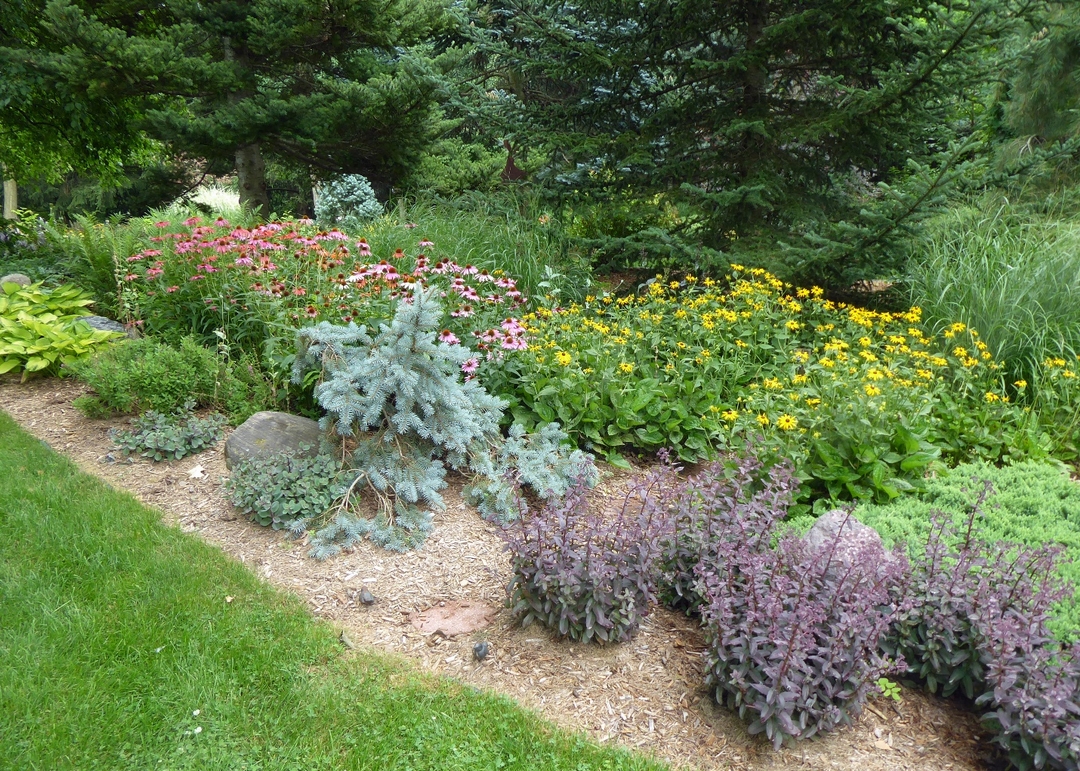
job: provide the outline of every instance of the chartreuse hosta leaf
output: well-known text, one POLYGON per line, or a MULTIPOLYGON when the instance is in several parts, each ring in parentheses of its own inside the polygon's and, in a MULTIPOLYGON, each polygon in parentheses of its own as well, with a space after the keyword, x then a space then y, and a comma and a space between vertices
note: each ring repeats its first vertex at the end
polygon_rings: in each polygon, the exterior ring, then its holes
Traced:
POLYGON ((44 289, 40 283, 24 287, 8 282, 3 285, 0 294, 0 374, 22 370, 24 379, 34 372, 55 372, 65 363, 87 356, 100 346, 123 336, 119 333, 95 329, 78 319, 87 314, 86 307, 93 302, 89 294, 75 286, 67 285, 51 290, 44 289))

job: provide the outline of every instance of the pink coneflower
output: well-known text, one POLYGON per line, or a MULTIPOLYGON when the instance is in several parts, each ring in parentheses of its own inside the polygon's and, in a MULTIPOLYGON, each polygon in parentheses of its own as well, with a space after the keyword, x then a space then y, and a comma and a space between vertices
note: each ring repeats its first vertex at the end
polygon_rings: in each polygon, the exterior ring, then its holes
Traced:
POLYGON ((225 239, 221 239, 214 245, 214 250, 219 253, 225 253, 229 252, 232 248, 232 244, 225 239))
POLYGON ((130 263, 139 261, 145 256, 141 253, 128 257, 126 261, 130 263))
POLYGON ((190 276, 189 281, 194 281, 201 280, 205 278, 205 276, 200 274, 195 274, 195 275, 190 276))
POLYGON ((167 293, 173 293, 177 291, 178 291, 179 287, 175 285, 168 287, 166 290, 167 293))
POLYGON ((405 255, 403 249, 399 249, 401 248, 395 250, 394 254, 392 255, 391 259, 398 260, 403 259, 405 255))
POLYGON ((153 267, 146 270, 146 275, 148 279, 152 279, 157 277, 163 274, 163 269, 158 267, 153 267))
POLYGON ((471 375, 477 371, 480 364, 479 359, 473 357, 464 362, 461 366, 461 371, 467 375, 471 375))
POLYGON ((492 343, 497 342, 502 338, 502 334, 497 329, 490 329, 482 333, 478 333, 478 336, 481 341, 487 343, 492 343))
POLYGON ((247 256, 242 256, 235 259, 234 263, 239 266, 245 266, 245 267, 254 265, 254 261, 251 257, 247 256))
POLYGON ((503 277, 501 277, 497 279, 496 278, 495 283, 497 287, 505 289, 511 289, 515 287, 516 283, 514 279, 503 277))
POLYGON ((436 274, 444 274, 448 272, 450 263, 445 260, 439 260, 433 267, 430 271, 436 274))
POLYGON ((471 287, 466 286, 461 292, 461 296, 466 299, 470 300, 474 302, 479 302, 481 298, 480 297, 476 290, 471 287))
POLYGON ((503 349, 510 350, 528 350, 528 345, 526 341, 523 337, 517 337, 510 335, 508 335, 503 338, 501 345, 503 349))
POLYGON ((168 228, 172 224, 168 221, 160 221, 155 223, 154 222, 154 227, 159 228, 168 228))
POLYGON ((413 229, 417 227, 417 223, 405 223, 404 226, 407 229, 413 229))
POLYGON ((480 283, 484 283, 493 281, 494 277, 490 275, 486 269, 479 272, 476 276, 475 280, 480 283))
POLYGON ((219 228, 224 227, 228 227, 230 224, 228 220, 222 217, 220 217, 215 220, 214 225, 219 228))
POLYGON ((454 345, 460 343, 460 339, 449 330, 445 329, 437 336, 439 341, 450 345, 454 345))
POLYGON ((518 320, 514 318, 507 318, 500 324, 501 328, 509 334, 514 336, 523 334, 525 330, 518 320))
POLYGON ((156 236, 149 239, 151 242, 158 243, 162 243, 164 240, 164 238, 160 236, 156 236))
POLYGON ((313 220, 307 217, 303 217, 297 220, 297 225, 305 226, 313 224, 314 222, 313 220))
POLYGON ((434 242, 431 241, 425 238, 419 241, 417 245, 421 248, 424 248, 434 246, 434 242))
POLYGON ((311 318, 316 318, 318 315, 318 311, 313 305, 308 305, 305 309, 305 315, 311 318))
POLYGON ((296 296, 306 296, 306 288, 299 286, 292 289, 292 294, 296 296))
POLYGON ((124 279, 125 281, 130 282, 135 280, 138 278, 138 274, 130 273, 126 275, 125 274, 124 279))
POLYGON ((359 256, 363 257, 367 257, 372 255, 370 246, 367 241, 362 239, 363 240, 358 241, 356 245, 359 250, 359 256))
POLYGON ((217 268, 208 262, 208 263, 199 264, 196 270, 200 270, 208 274, 214 272, 218 272, 217 268))
POLYGON ((450 313, 450 316, 458 318, 464 318, 472 316, 474 312, 472 306, 467 304, 450 313))
POLYGON ((484 298, 484 301, 490 304, 498 304, 502 302, 502 297, 497 294, 492 294, 484 298))
POLYGON ((467 275, 475 275, 479 272, 477 268, 471 265, 466 265, 465 267, 460 269, 460 273, 467 275))

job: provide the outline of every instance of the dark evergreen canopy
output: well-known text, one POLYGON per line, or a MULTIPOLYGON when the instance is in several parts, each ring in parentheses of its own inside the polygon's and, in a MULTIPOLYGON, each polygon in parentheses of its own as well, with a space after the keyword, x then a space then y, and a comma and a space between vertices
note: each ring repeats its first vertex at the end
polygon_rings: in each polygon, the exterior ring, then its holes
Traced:
POLYGON ((949 145, 970 135, 987 76, 998 63, 989 54, 1028 3, 1005 0, 729 0, 580 0, 554 3, 516 0, 488 12, 492 31, 485 46, 489 86, 502 96, 518 143, 547 153, 547 179, 578 200, 616 201, 629 190, 633 199, 678 206, 679 215, 656 216, 649 232, 614 233, 617 249, 675 249, 678 244, 700 245, 732 255, 788 248, 787 256, 805 271, 833 280, 858 278, 858 250, 884 247, 903 221, 933 197, 962 154, 949 145))
POLYGON ((162 141, 175 152, 235 166, 240 178, 242 201, 266 209, 265 155, 329 172, 363 173, 377 185, 388 185, 407 171, 429 138, 433 105, 442 82, 441 66, 448 58, 426 56, 424 42, 455 24, 444 3, 434 0, 169 0, 151 5, 123 0, 52 0, 37 8, 30 0, 1 0, 0 63, 6 74, 0 86, 0 159, 16 169, 33 170, 33 154, 50 153, 74 165, 92 166, 131 150, 143 135, 162 141))

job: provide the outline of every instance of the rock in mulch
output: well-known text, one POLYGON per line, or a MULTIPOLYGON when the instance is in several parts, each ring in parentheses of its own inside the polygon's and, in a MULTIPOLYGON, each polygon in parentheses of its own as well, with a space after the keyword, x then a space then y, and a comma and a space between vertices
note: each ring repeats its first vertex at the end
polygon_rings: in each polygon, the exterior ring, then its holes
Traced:
POLYGON ((32 283, 31 279, 26 275, 18 273, 11 273, 0 278, 0 286, 7 283, 14 283, 20 286, 27 286, 32 283))
POLYGON ((412 619, 413 626, 426 633, 438 633, 448 638, 477 631, 491 625, 498 611, 489 605, 475 602, 451 601, 439 606, 433 607, 414 615, 412 619))
POLYGON ((95 330, 124 333, 133 339, 137 337, 137 333, 132 329, 127 328, 119 322, 103 316, 96 315, 81 316, 77 320, 85 323, 95 330))
POLYGON ((322 431, 316 421, 284 412, 264 411, 254 414, 231 434, 225 444, 225 455, 226 467, 231 471, 239 462, 255 457, 260 457, 287 452, 293 452, 311 457, 317 454, 322 431))

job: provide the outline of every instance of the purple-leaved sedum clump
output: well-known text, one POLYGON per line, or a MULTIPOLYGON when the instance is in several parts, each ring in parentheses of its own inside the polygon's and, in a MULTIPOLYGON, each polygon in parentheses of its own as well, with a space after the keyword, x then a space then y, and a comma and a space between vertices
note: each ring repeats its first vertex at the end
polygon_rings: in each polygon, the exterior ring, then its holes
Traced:
POLYGON ((578 641, 620 642, 634 636, 654 597, 654 564, 669 523, 666 508, 667 491, 673 489, 674 471, 665 465, 634 486, 617 511, 607 512, 591 507, 586 497, 586 480, 578 480, 564 498, 551 501, 540 510, 530 511, 522 504, 521 518, 501 531, 511 553, 513 578, 508 588, 510 604, 525 626, 537 621, 565 637, 578 641))
POLYGON ((1075 771, 1080 767, 1080 642, 1067 649, 1047 629, 1053 605, 1075 592, 1056 578, 1055 563, 1061 551, 1052 545, 1034 549, 1001 542, 989 544, 978 537, 977 521, 990 490, 988 483, 969 513, 964 529, 957 533, 944 515, 935 515, 925 550, 914 558, 904 600, 886 644, 886 650, 907 660, 908 673, 922 679, 930 689, 947 695, 959 690, 987 710, 982 717, 993 733, 993 738, 1018 769, 1047 768, 1075 771))

